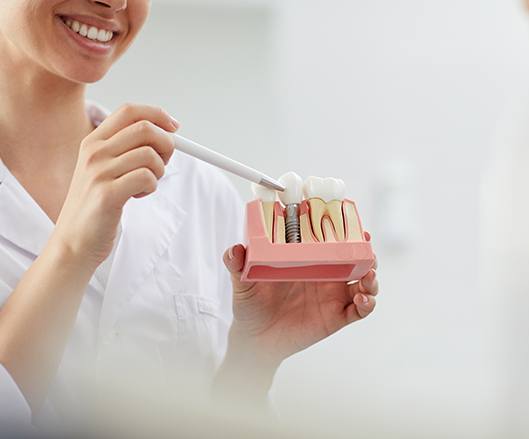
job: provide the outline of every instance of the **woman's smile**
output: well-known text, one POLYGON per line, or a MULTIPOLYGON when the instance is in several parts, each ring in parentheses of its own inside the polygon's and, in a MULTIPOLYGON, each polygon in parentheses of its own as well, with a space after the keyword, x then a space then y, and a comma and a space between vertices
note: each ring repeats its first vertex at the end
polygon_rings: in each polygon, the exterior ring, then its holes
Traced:
POLYGON ((75 43, 77 49, 80 47, 86 51, 96 55, 108 55, 111 51, 120 33, 119 26, 113 23, 106 23, 99 19, 87 16, 56 15, 56 20, 58 24, 68 36, 71 41, 75 43))

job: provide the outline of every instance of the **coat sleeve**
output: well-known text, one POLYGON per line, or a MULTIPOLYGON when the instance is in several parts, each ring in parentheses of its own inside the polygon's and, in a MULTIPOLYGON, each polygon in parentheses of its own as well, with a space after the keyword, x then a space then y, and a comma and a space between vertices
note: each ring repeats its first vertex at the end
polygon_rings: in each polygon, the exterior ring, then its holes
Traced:
POLYGON ((1 279, 0 280, 0 307, 2 307, 4 303, 5 303, 12 292, 12 288, 8 286, 6 282, 1 279))
POLYGON ((0 363, 0 425, 4 428, 8 428, 17 431, 30 425, 31 423, 31 413, 30 408, 20 390, 6 369, 0 363))

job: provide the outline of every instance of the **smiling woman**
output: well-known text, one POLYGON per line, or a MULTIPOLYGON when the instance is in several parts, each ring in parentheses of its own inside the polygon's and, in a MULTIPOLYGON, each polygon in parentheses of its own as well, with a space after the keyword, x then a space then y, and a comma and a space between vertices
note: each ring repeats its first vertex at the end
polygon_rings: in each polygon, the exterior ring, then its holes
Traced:
POLYGON ((211 167, 174 150, 172 135, 180 126, 177 121, 161 108, 127 103, 112 113, 85 101, 85 86, 102 78, 133 41, 148 16, 148 0, 3 0, 0 16, 0 258, 0 365, 9 373, 37 418, 77 427, 91 425, 99 403, 112 401, 113 411, 132 402, 155 401, 155 408, 175 394, 182 403, 211 396, 263 409, 276 370, 285 359, 373 312, 378 286, 374 268, 358 284, 294 282, 271 284, 240 280, 247 249, 238 243, 243 231, 243 207, 235 190, 224 176, 211 167))
POLYGON ((103 2, 92 2, 80 0, 64 1, 6 0, 3 4, 3 12, 0 16, 2 34, 14 49, 22 50, 26 56, 50 71, 77 82, 91 83, 101 79, 115 61, 125 52, 140 30, 148 16, 150 0, 128 1, 124 0, 103 2))

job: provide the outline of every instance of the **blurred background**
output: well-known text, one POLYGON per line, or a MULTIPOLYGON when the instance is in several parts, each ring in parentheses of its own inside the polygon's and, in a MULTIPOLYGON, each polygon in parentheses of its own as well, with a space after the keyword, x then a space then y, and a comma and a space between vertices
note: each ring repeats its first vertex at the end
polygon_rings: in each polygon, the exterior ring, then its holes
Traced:
MULTIPOLYGON (((336 176, 346 180, 349 196, 357 201, 366 228, 372 232, 380 263, 381 296, 376 314, 285 362, 277 377, 272 398, 283 421, 308 425, 312 432, 330 437, 401 438, 468 438, 527 437, 521 408, 525 400, 527 360, 523 346, 528 334, 524 309, 529 309, 523 287, 503 284, 500 280, 523 278, 524 247, 516 259, 507 247, 499 251, 503 232, 512 228, 495 214, 511 208, 496 203, 504 198, 498 185, 511 175, 510 132, 520 129, 529 115, 529 16, 521 0, 157 0, 153 1, 152 16, 138 42, 105 80, 90 89, 90 97, 112 110, 126 101, 161 104, 183 123, 182 134, 278 177, 291 169, 302 175, 336 176), (510 264, 519 266, 518 274, 508 271, 510 264)), ((244 200, 251 197, 249 184, 233 178, 244 200)), ((512 192, 504 183, 504 195, 512 192)))

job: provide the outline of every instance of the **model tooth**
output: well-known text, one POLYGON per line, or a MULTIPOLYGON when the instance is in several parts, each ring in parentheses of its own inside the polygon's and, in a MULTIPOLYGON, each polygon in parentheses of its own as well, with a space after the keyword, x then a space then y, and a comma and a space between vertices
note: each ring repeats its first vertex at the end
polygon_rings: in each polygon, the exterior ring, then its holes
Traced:
MULTIPOLYGON (((345 227, 342 207, 345 196, 346 188, 345 182, 341 179, 329 178, 326 184, 328 187, 327 208, 327 212, 331 220, 334 227, 336 238, 339 241, 345 241, 345 227)), ((326 237, 330 236, 328 233, 326 237)))
POLYGON ((303 186, 304 192, 306 199, 321 198, 322 193, 322 189, 324 185, 324 179, 319 177, 311 176, 306 179, 303 186))
POLYGON ((328 187, 328 192, 329 194, 326 201, 328 202, 337 200, 342 202, 345 197, 346 187, 344 180, 333 178, 328 178, 325 183, 328 187))
POLYGON ((254 183, 252 186, 252 190, 254 194, 255 198, 261 200, 263 216, 263 222, 265 229, 265 231, 270 241, 273 242, 273 238, 274 206, 276 199, 276 192, 273 190, 254 183))
POLYGON ((263 186, 255 183, 252 183, 252 191, 255 197, 255 199, 258 199, 264 202, 275 202, 277 197, 276 191, 272 189, 263 186))
POLYGON ((303 200, 303 181, 301 177, 297 174, 293 172, 288 172, 279 178, 279 182, 285 187, 285 191, 279 193, 279 197, 282 202, 285 206, 292 204, 300 204, 303 200))
POLYGON ((328 216, 324 216, 322 220, 322 228, 325 239, 325 242, 337 242, 334 224, 328 216))
POLYGON ((345 227, 343 213, 342 209, 343 203, 342 201, 334 200, 327 204, 327 212, 329 216, 335 231, 337 241, 345 241, 345 227))
POLYGON ((340 179, 332 178, 310 177, 304 182, 304 192, 306 197, 309 201, 312 225, 314 233, 320 242, 334 240, 345 241, 345 227, 342 209, 343 200, 345 196, 346 188, 344 181, 340 179), (331 234, 331 224, 325 224, 325 229, 323 226, 323 219, 329 217, 335 232, 331 234))

